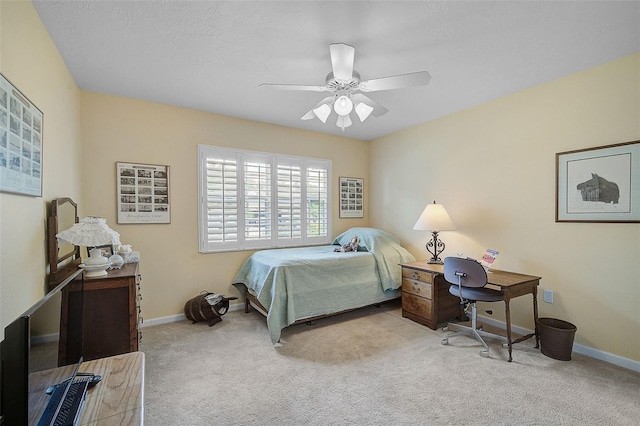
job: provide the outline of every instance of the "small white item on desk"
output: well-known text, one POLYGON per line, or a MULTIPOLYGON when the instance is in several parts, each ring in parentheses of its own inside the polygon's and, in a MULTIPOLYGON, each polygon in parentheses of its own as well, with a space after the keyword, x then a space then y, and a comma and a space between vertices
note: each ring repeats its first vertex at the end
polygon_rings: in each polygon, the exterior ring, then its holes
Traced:
POLYGON ((493 264, 499 253, 499 251, 491 249, 488 249, 482 257, 480 262, 481 264, 484 268, 486 272, 490 272, 489 271, 493 264))
POLYGON ((118 254, 114 254, 108 260, 111 266, 109 267, 112 269, 121 269, 125 262, 123 258, 123 257, 118 254))
POLYGON ((140 252, 136 251, 134 251, 130 253, 125 253, 123 257, 126 264, 127 263, 133 263, 140 262, 140 252))

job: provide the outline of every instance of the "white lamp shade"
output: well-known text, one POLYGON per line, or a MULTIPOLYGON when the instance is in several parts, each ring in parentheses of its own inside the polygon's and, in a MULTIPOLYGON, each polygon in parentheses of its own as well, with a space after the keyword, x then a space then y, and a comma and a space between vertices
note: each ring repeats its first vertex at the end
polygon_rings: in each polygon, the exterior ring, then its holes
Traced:
POLYGON ((334 109, 337 114, 341 116, 345 116, 349 114, 353 109, 353 103, 347 96, 343 95, 338 98, 334 104, 334 109))
POLYGON ((366 104, 361 102, 356 105, 355 110, 356 113, 362 122, 364 122, 369 115, 370 115, 374 108, 366 104))
POLYGON ((455 224, 442 204, 436 204, 435 202, 432 204, 428 204, 423 211, 413 228, 415 230, 424 230, 433 232, 448 231, 457 229, 455 224))
POLYGON ((92 247, 110 244, 120 245, 119 234, 108 227, 104 218, 96 217, 85 217, 68 229, 56 234, 56 238, 62 242, 68 242, 75 245, 92 247))
POLYGON ((326 121, 331 112, 331 109, 329 105, 325 104, 322 105, 314 109, 313 112, 323 123, 326 123, 326 121))
POLYGON ((352 122, 349 116, 347 115, 343 116, 339 116, 336 123, 337 126, 343 129, 348 127, 352 125, 352 122))

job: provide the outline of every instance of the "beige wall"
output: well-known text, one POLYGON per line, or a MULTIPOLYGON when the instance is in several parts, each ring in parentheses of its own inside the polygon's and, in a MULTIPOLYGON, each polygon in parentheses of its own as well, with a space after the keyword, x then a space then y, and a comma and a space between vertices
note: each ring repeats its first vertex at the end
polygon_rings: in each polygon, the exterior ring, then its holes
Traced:
MULTIPOLYGON (((120 233, 122 242, 141 252, 141 271, 143 278, 143 316, 148 320, 182 313, 185 301, 205 290, 228 294, 237 294, 231 282, 244 260, 250 255, 249 251, 225 253, 203 254, 198 253, 197 200, 197 145, 201 144, 330 159, 332 163, 334 205, 337 205, 337 184, 339 176, 352 176, 368 178, 368 146, 366 142, 308 132, 227 117, 172 106, 92 93, 82 92, 83 179, 92 184, 83 186, 84 208, 87 214, 104 216, 111 227, 120 233), (116 224, 116 161, 170 165, 170 181, 171 224, 116 224)), ((349 227, 367 225, 367 219, 339 219, 335 208, 332 216, 334 236, 349 227)))
MULTIPOLYGON (((370 224, 398 233, 416 258, 426 258, 427 233, 411 230, 426 203, 436 200, 444 205, 460 229, 440 234, 446 245, 445 255, 480 257, 487 247, 500 250, 496 268, 542 276, 541 288, 554 290, 554 304, 542 303, 542 289, 539 298, 540 315, 564 319, 577 325, 576 343, 636 361, 640 360, 640 224, 555 223, 555 153, 640 139, 640 53, 632 56, 555 81, 373 141, 370 146, 370 170, 385 170, 371 175, 370 224)), ((512 317, 517 325, 532 329, 530 298, 512 300, 512 317)), ((503 310, 494 308, 495 319, 504 320, 503 310)))
POLYGON ((8 322, 24 311, 45 294, 45 280, 47 260, 45 239, 46 203, 56 197, 69 196, 81 202, 80 185, 80 154, 79 91, 31 3, 27 1, 7 2, 3 0, 0 4, 0 71, 17 87, 44 113, 43 126, 43 197, 33 197, 4 193, 0 193, 0 326, 1 334, 8 322))

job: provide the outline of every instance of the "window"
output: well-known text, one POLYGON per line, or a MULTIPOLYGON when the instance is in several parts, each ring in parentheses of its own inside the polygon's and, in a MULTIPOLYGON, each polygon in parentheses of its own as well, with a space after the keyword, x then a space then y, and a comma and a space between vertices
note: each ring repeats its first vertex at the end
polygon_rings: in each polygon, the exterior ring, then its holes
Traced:
POLYGON ((199 238, 200 252, 209 252, 322 244, 330 244, 331 228, 330 220, 331 204, 330 183, 331 175, 331 161, 199 145, 199 238))

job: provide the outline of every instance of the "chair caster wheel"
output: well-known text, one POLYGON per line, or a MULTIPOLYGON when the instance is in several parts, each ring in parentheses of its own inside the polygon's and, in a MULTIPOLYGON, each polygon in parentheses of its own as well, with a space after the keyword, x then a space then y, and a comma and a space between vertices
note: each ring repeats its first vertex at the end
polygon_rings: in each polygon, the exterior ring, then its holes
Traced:
POLYGON ((480 354, 481 357, 488 358, 489 356, 489 351, 481 351, 480 354))
POLYGON ((448 345, 448 339, 446 338, 444 339, 442 339, 441 342, 442 345, 448 345))

